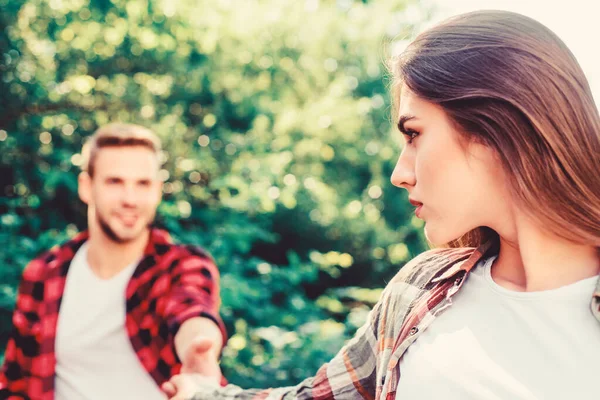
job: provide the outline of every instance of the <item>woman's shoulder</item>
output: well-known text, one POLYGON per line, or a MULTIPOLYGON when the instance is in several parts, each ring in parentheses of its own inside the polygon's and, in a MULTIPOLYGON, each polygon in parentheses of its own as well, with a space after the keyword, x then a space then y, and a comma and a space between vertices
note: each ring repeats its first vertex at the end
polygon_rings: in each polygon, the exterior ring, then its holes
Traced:
POLYGON ((423 289, 436 278, 440 276, 447 270, 456 264, 469 258, 476 249, 471 247, 463 247, 459 248, 438 248, 426 251, 415 257, 402 267, 390 282, 388 286, 397 285, 408 285, 416 288, 423 289))
POLYGON ((440 281, 435 279, 442 276, 448 270, 462 261, 466 260, 475 252, 474 248, 442 248, 434 249, 421 253, 405 264, 384 289, 375 313, 379 318, 373 320, 384 324, 378 329, 384 329, 386 337, 396 338, 401 330, 408 315, 418 301, 428 296, 444 279, 440 281))

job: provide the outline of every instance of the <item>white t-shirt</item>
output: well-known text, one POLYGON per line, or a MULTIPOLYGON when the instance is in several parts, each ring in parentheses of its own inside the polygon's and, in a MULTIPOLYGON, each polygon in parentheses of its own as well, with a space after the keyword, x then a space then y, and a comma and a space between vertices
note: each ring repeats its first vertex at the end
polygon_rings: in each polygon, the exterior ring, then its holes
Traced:
POLYGON ((131 264, 117 275, 109 279, 101 279, 94 274, 87 261, 88 242, 85 242, 75 255, 68 272, 64 293, 59 312, 56 341, 56 362, 55 396, 56 400, 96 400, 118 399, 163 400, 167 398, 146 371, 137 357, 131 344, 125 328, 125 289, 138 263, 131 264))
POLYGON ((453 297, 453 306, 440 314, 410 347, 400 361, 400 379, 396 394, 397 400, 429 400, 433 399, 456 400, 594 400, 599 398, 597 361, 600 357, 600 325, 591 313, 590 303, 598 278, 592 277, 557 289, 535 292, 515 292, 502 287, 493 281, 490 270, 495 257, 483 261, 472 271, 460 292, 453 297))

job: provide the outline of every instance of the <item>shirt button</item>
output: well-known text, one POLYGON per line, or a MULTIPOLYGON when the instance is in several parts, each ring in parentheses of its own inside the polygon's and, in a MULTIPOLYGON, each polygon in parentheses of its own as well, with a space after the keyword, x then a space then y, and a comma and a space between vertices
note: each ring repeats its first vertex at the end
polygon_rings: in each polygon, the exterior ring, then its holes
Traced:
POLYGON ((409 333, 412 337, 414 335, 418 332, 418 328, 416 327, 412 327, 409 333))

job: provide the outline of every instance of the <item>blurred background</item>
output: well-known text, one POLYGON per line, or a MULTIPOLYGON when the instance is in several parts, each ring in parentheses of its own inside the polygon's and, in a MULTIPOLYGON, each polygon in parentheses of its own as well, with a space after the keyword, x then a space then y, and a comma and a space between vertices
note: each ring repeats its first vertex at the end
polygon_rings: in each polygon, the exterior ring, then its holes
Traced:
POLYGON ((86 228, 85 208, 76 193, 83 140, 102 124, 117 120, 142 124, 155 130, 164 144, 164 198, 156 224, 169 230, 178 241, 201 245, 214 256, 222 274, 222 314, 231 336, 222 364, 229 381, 245 386, 260 387, 291 384, 315 372, 365 320, 382 287, 407 260, 425 248, 419 225, 403 192, 388 182, 399 149, 397 133, 392 134, 385 62, 393 37, 408 38, 424 16, 422 7, 408 1, 363 1, 141 0, 0 0, 2 72, 0 83, 0 170, 2 197, 0 204, 0 347, 4 348, 11 325, 10 318, 22 269, 38 253, 86 228))
POLYGON ((152 128, 162 138, 164 149, 164 199, 158 210, 157 225, 169 230, 178 241, 204 246, 215 258, 222 274, 222 313, 231 337, 221 363, 229 381, 249 388, 290 385, 310 375, 331 358, 364 321, 386 283, 406 261, 427 247, 405 192, 390 185, 389 178, 401 146, 390 119, 389 77, 385 65, 388 56, 402 48, 415 33, 454 10, 446 3, 403 0, 0 0, 0 346, 3 350, 11 327, 10 319, 22 268, 38 253, 86 228, 85 210, 76 193, 83 140, 99 126, 112 121, 134 122, 152 128))

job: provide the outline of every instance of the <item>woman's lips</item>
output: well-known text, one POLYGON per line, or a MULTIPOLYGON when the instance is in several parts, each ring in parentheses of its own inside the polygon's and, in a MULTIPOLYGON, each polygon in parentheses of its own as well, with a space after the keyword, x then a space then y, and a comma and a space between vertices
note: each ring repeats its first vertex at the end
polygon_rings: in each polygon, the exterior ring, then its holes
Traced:
POLYGON ((422 210, 422 205, 418 206, 415 210, 415 215, 418 217, 416 218, 421 218, 420 216, 421 208, 422 210))
POLYGON ((417 218, 420 218, 420 213, 423 205, 424 204, 420 202, 413 199, 409 199, 410 204, 417 208, 415 210, 415 216, 416 214, 417 218))

